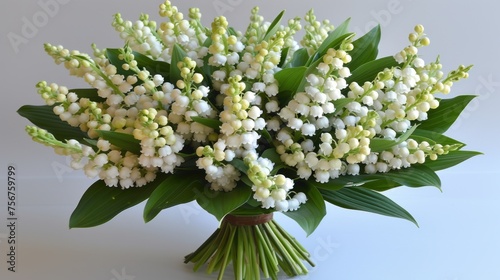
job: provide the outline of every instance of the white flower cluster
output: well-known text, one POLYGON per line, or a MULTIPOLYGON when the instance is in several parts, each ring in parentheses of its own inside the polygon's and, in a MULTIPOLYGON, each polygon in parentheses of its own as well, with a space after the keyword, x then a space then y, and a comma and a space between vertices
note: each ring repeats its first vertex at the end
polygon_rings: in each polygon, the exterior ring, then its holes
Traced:
POLYGON ((292 198, 290 192, 293 189, 294 181, 280 174, 276 175, 271 175, 274 165, 268 158, 259 157, 254 153, 249 153, 244 159, 245 163, 248 167, 247 175, 253 184, 252 189, 255 193, 253 198, 262 203, 262 207, 267 209, 274 208, 278 211, 282 212, 298 210, 299 206, 307 201, 307 198, 305 194, 301 192, 295 193, 292 198))
POLYGON ((166 19, 159 25, 143 14, 137 22, 124 21, 118 13, 112 24, 127 43, 118 53, 94 48, 94 59, 85 54, 46 44, 45 49, 57 63, 63 63, 70 73, 84 79, 92 88, 85 92, 43 82, 37 84, 38 92, 59 118, 84 132, 90 140, 83 144, 73 140, 63 143, 38 130, 29 129, 31 135, 39 141, 73 157, 72 166, 83 169, 88 176, 97 176, 109 185, 125 188, 144 185, 154 180, 157 172, 171 173, 190 163, 205 172, 205 178, 216 191, 230 191, 240 185, 243 170, 232 164, 234 160, 242 160, 247 168, 246 174, 252 183, 253 198, 261 203, 263 208, 272 208, 278 211, 294 211, 308 199, 303 192, 294 190, 294 181, 277 172, 270 160, 260 156, 266 149, 275 149, 286 168, 296 171, 295 180, 315 180, 323 184, 342 175, 356 175, 363 173, 386 172, 434 159, 455 147, 445 146, 408 139, 383 152, 373 152, 370 146, 373 139, 395 140, 419 121, 426 120, 428 111, 440 105, 434 94, 438 92, 447 93, 455 80, 467 77, 468 68, 462 67, 444 77, 439 61, 426 64, 418 55, 418 48, 430 44, 420 25, 410 36, 410 45, 394 56, 398 66, 381 71, 373 81, 348 83, 353 36, 347 36, 337 47, 327 49, 313 69, 309 69, 298 91, 288 99, 280 96, 281 90, 275 74, 293 58, 301 44, 311 56, 334 28, 328 21, 318 22, 311 9, 306 16, 306 34, 299 44, 293 37, 301 27, 299 18, 290 19, 287 26, 278 26, 270 33, 271 24, 258 15, 258 8, 253 8, 248 29, 243 33, 230 28, 224 16, 215 17, 210 29, 201 25, 199 9, 189 9, 189 20, 168 0, 160 6, 160 15, 166 19), (126 134, 138 142, 136 149, 126 151, 107 137, 106 132, 126 134), (144 67, 152 60, 154 67, 144 67))

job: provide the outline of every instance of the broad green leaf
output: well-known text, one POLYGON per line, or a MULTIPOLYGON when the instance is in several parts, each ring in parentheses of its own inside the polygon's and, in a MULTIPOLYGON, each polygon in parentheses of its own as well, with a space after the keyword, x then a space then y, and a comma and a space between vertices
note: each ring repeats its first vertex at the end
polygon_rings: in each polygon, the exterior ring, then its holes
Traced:
POLYGON ((304 66, 305 66, 307 62, 309 59, 309 55, 306 48, 302 48, 300 49, 299 49, 293 53, 292 57, 289 62, 284 65, 283 69, 290 68, 304 66))
POLYGON ((446 169, 454 166, 470 158, 478 155, 482 155, 482 153, 474 151, 451 151, 447 154, 438 156, 438 159, 434 161, 429 160, 424 163, 425 166, 435 171, 446 169))
POLYGON ((350 76, 346 78, 347 84, 349 84, 353 82, 357 82, 358 84, 363 85, 367 81, 372 81, 375 79, 379 72, 383 71, 384 69, 393 67, 399 65, 391 55, 386 57, 380 58, 363 64, 358 67, 353 71, 352 71, 350 76))
POLYGON ((117 49, 107 48, 106 51, 106 56, 111 64, 115 66, 118 74, 126 76, 135 75, 134 71, 130 70, 125 70, 122 65, 125 64, 125 60, 120 59, 121 49, 117 49))
POLYGON ((367 181, 361 185, 358 187, 360 187, 380 192, 386 191, 401 186, 399 183, 392 181, 387 178, 382 178, 384 179, 371 180, 367 181))
POLYGON ((378 214, 393 217, 409 220, 418 226, 416 220, 403 208, 387 197, 375 191, 374 191, 360 187, 350 187, 335 191, 320 190, 325 200, 337 206, 348 209, 364 211, 378 214))
POLYGON ((288 47, 286 47, 281 50, 280 58, 280 62, 278 63, 278 67, 281 68, 285 68, 284 65, 286 61, 288 54, 288 53, 290 50, 290 48, 288 47))
POLYGON ((310 65, 308 67, 304 72, 302 77, 301 77, 299 86, 297 87, 296 92, 303 92, 305 89, 307 82, 308 84, 307 78, 310 74, 317 73, 317 67, 321 61, 320 59, 319 59, 315 61, 310 65))
POLYGON ((222 122, 217 119, 211 119, 209 118, 197 117, 194 116, 190 118, 195 122, 199 123, 203 125, 211 128, 217 131, 219 130, 221 125, 222 125, 222 122))
POLYGON ((53 113, 53 106, 43 105, 36 106, 34 105, 25 105, 20 108, 17 111, 18 114, 27 119, 36 126, 40 128, 44 129, 53 134, 56 139, 63 142, 67 140, 74 139, 83 144, 84 138, 88 138, 88 136, 85 132, 81 131, 79 127, 73 127, 67 123, 61 120, 58 116, 53 113))
POLYGON ((418 125, 414 125, 413 127, 407 130, 404 134, 400 135, 397 139, 393 140, 378 138, 376 138, 370 139, 370 148, 372 152, 381 152, 389 149, 401 143, 406 140, 413 134, 416 129, 418 125))
POLYGON ((261 157, 266 158, 272 161, 275 165, 282 164, 282 162, 279 155, 274 148, 270 148, 266 150, 261 154, 261 157))
POLYGON ((348 33, 348 28, 350 20, 350 18, 348 18, 334 29, 322 43, 318 48, 315 54, 311 56, 312 60, 310 58, 309 63, 310 65, 315 60, 325 54, 328 49, 334 47, 342 42, 346 37, 354 33, 348 33))
POLYGON ((89 146, 94 148, 95 152, 96 151, 100 149, 97 147, 98 140, 94 139, 90 139, 86 138, 84 140, 89 146))
MULTIPOLYGON (((211 76, 214 71, 219 69, 214 66, 213 66, 208 63, 210 57, 211 56, 207 55, 203 57, 203 65, 204 66, 200 67, 199 72, 203 74, 204 78, 203 81, 204 85, 205 85, 211 88, 212 86, 212 80, 211 76)), ((212 43, 212 39, 209 37, 204 41, 203 46, 209 48, 212 43)))
POLYGON ((253 182, 250 180, 246 174, 242 174, 240 178, 241 181, 247 186, 251 188, 253 186, 253 182))
POLYGON ((123 151, 128 151, 134 154, 139 155, 141 154, 141 148, 139 140, 135 139, 133 135, 119 132, 112 131, 96 130, 97 134, 104 139, 108 141, 113 145, 120 148, 123 151))
POLYGON ((109 187, 101 180, 97 181, 86 190, 72 214, 70 218, 69 228, 86 228, 100 225, 110 220, 122 211, 140 203, 149 197, 150 195, 161 182, 165 180, 168 175, 163 174, 159 174, 155 180, 142 187, 134 187, 127 189, 122 189, 118 187, 109 187))
POLYGON ((277 81, 279 85, 280 93, 284 91, 288 91, 292 93, 295 93, 301 82, 308 67, 300 66, 301 67, 296 67, 283 69, 277 72, 274 76, 277 81))
POLYGON ((281 161, 280 156, 276 151, 274 148, 269 148, 262 153, 261 157, 266 158, 270 160, 274 163, 274 167, 272 171, 271 170, 271 174, 277 174, 277 172, 281 169, 286 167, 284 163, 281 161))
POLYGON ((230 35, 237 36, 238 34, 238 33, 235 29, 234 27, 230 27, 227 29, 227 33, 230 35))
POLYGON ((164 61, 154 60, 144 55, 137 52, 133 52, 134 56, 134 59, 137 61, 139 69, 146 68, 150 73, 153 76, 157 74, 163 76, 167 81, 170 74, 170 64, 164 61))
POLYGON ((361 186, 376 190, 384 190, 403 185, 410 187, 415 187, 434 186, 440 188, 441 184, 440 179, 434 171, 428 167, 423 165, 415 164, 408 168, 404 168, 397 170, 392 170, 386 173, 362 174, 354 176, 348 175, 344 175, 334 179, 330 180, 326 183, 318 183, 312 178, 306 182, 320 189, 330 190, 334 191, 346 187, 361 186))
POLYGON ((98 93, 97 89, 93 88, 89 88, 85 89, 70 89, 69 92, 74 92, 78 97, 79 98, 87 98, 92 101, 97 102, 105 102, 105 99, 99 96, 98 97, 98 93))
POLYGON ((242 172, 246 174, 248 169, 248 167, 244 162, 244 161, 238 158, 234 158, 230 163, 232 165, 237 169, 242 172))
POLYGON ((181 78, 180 70, 178 66, 178 62, 182 62, 185 57, 187 56, 185 52, 176 42, 173 46, 173 48, 170 67, 170 83, 176 85, 177 81, 179 80, 183 80, 182 76, 181 78))
POLYGON ((411 136, 412 139, 419 142, 426 141, 430 143, 438 143, 444 145, 454 145, 460 148, 464 146, 465 146, 465 144, 461 142, 446 136, 440 133, 439 133, 432 131, 425 130, 418 128, 417 128, 413 134, 411 136))
POLYGON ((439 188, 441 187, 441 182, 439 178, 435 172, 430 168, 423 165, 415 164, 410 167, 397 170, 392 170, 386 173, 377 173, 366 176, 371 179, 379 179, 391 181, 405 186, 412 187, 416 187, 433 186, 439 188))
POLYGON ((301 204, 299 209, 295 211, 284 212, 285 215, 291 218, 297 222, 302 228, 308 236, 313 233, 316 228, 318 227, 326 213, 326 209, 325 202, 319 190, 315 186, 307 184, 298 185, 297 180, 294 189, 295 191, 300 192, 304 192, 307 197, 307 201, 305 204, 301 204))
POLYGON ((270 25, 268 29, 265 34, 265 35, 263 39, 264 41, 268 41, 276 32, 279 28, 280 26, 279 24, 283 16, 285 11, 282 11, 273 21, 270 25))
POLYGON ((348 53, 352 58, 351 62, 346 65, 352 72, 357 68, 363 64, 373 60, 377 58, 378 52, 378 45, 380 41, 381 35, 381 31, 379 24, 367 33, 353 42, 354 49, 348 53))
MULTIPOLYGON (((146 69, 152 75, 160 75, 164 77, 168 80, 170 69, 170 64, 166 62, 162 61, 154 60, 143 54, 133 51, 134 58, 137 62, 138 69, 146 69)), ((126 76, 135 74, 130 70, 123 70, 122 66, 124 63, 124 61, 119 59, 120 49, 106 49, 106 55, 112 64, 116 66, 118 73, 126 76)))
POLYGON ((355 100, 352 98, 343 98, 333 101, 335 111, 333 114, 333 115, 337 115, 345 106, 355 100))
POLYGON ((428 119, 422 122, 420 128, 425 130, 432 131, 439 133, 443 133, 447 131, 449 127, 453 124, 470 101, 476 97, 472 95, 461 95, 450 99, 441 99, 439 107, 428 112, 428 119))
POLYGON ((319 49, 314 53, 310 56, 306 64, 306 66, 308 66, 321 61, 321 56, 322 58, 324 54, 326 54, 327 50, 331 48, 336 49, 340 46, 343 41, 350 38, 354 36, 354 33, 350 33, 342 34, 337 37, 332 36, 335 35, 335 31, 331 32, 333 33, 330 33, 331 38, 335 38, 334 40, 330 41, 328 45, 323 45, 327 48, 325 49, 320 51, 319 49))
POLYGON ((349 180, 344 180, 344 177, 340 177, 335 179, 330 180, 326 183, 322 183, 318 182, 314 178, 310 177, 306 182, 307 185, 312 186, 319 189, 334 190, 338 190, 353 182, 347 181, 349 180))
POLYGON ((350 175, 343 176, 330 180, 326 183, 318 183, 313 179, 309 179, 307 183, 313 185, 320 189, 335 191, 341 189, 345 187, 349 187, 358 186, 377 191, 383 191, 397 187, 402 185, 393 181, 388 178, 376 179, 378 178, 371 178, 369 174, 362 174, 355 176, 348 176, 350 175))
POLYGON ((220 221, 224 216, 243 205, 249 200, 253 192, 250 187, 241 182, 239 182, 237 186, 232 190, 228 192, 220 191, 214 191, 210 189, 205 188, 203 192, 196 195, 196 200, 200 206, 208 212, 216 217, 220 221))
POLYGON ((264 137, 269 144, 273 142, 273 140, 274 140, 269 132, 265 127, 264 129, 260 130, 261 135, 264 137))
POLYGON ((156 189, 150 195, 144 209, 144 218, 145 222, 151 221, 157 214, 163 210, 174 206, 192 201, 200 194, 203 193, 203 188, 206 183, 204 180, 203 176, 195 176, 203 174, 197 174, 182 172, 177 172, 170 175, 158 185, 156 189))

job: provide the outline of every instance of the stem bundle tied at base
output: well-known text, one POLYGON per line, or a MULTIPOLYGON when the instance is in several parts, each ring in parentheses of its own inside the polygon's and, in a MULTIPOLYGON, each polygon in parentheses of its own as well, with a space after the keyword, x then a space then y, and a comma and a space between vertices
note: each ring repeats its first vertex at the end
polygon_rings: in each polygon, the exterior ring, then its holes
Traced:
POLYGON ((261 279, 261 275, 265 278, 278 279, 278 272, 281 270, 289 276, 306 275, 308 271, 304 261, 314 266, 306 249, 301 245, 272 219, 272 213, 254 216, 239 216, 229 215, 224 218, 219 228, 194 252, 185 257, 185 263, 193 262, 195 271, 200 269, 202 265, 207 264, 206 271, 210 274, 217 270, 219 271, 218 279, 222 279, 226 268, 232 261, 234 269, 234 276, 236 280, 249 279, 261 279))

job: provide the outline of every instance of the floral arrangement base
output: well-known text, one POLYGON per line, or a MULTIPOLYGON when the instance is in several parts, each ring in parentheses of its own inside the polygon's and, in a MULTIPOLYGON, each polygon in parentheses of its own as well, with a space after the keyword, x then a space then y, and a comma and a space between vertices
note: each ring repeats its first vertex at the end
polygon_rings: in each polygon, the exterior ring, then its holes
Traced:
POLYGON ((265 278, 278 279, 278 272, 281 270, 289 276, 305 275, 309 272, 304 262, 314 266, 306 249, 293 237, 284 230, 273 218, 273 213, 253 216, 244 216, 228 215, 223 219, 219 228, 195 251, 185 257, 185 263, 194 262, 194 271, 198 270, 207 263, 207 273, 211 274, 215 271, 219 271, 218 279, 223 279, 224 273, 228 265, 232 262, 234 269, 234 276, 235 280, 248 279, 255 280, 265 278))

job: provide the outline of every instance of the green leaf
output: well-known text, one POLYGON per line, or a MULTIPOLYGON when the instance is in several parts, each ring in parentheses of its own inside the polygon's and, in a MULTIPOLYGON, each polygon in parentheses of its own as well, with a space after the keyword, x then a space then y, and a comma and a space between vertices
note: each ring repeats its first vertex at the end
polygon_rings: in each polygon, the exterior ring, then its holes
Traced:
POLYGON ((386 173, 362 174, 356 176, 346 175, 330 180, 326 183, 319 183, 312 179, 311 179, 306 182, 320 189, 335 191, 347 187, 360 186, 380 191, 403 185, 410 187, 416 187, 433 186, 440 188, 441 184, 440 180, 436 173, 427 166, 416 164, 408 168, 404 168, 397 170, 392 170, 386 173))
MULTIPOLYGON (((354 33, 350 33, 342 34, 336 37, 332 35, 339 35, 335 33, 336 28, 330 35, 334 40, 330 41, 328 45, 324 45, 325 49, 321 49, 322 44, 319 49, 314 53, 310 56, 306 64, 306 66, 308 66, 321 61, 320 58, 325 54, 326 54, 327 50, 331 48, 337 49, 344 40, 348 39, 353 36, 354 36, 354 33)), ((329 36, 327 39, 330 38, 329 36)))
POLYGON ((346 186, 346 185, 352 183, 348 180, 345 180, 345 177, 341 177, 331 180, 330 180, 326 183, 321 183, 316 181, 315 178, 309 178, 306 182, 307 185, 312 186, 319 189, 334 190, 338 190, 346 186))
POLYGON ((282 162, 279 155, 274 148, 270 148, 266 150, 261 154, 261 157, 266 158, 272 161, 275 165, 282 164, 282 162))
POLYGON ((134 71, 130 70, 124 70, 122 65, 125 64, 125 60, 120 59, 121 49, 117 49, 107 48, 106 51, 106 56, 111 64, 115 66, 118 74, 126 76, 135 75, 134 71))
POLYGON ((230 35, 237 36, 238 34, 238 32, 236 31, 234 27, 229 27, 227 30, 228 35, 230 35))
POLYGON ((100 150, 99 149, 97 146, 98 141, 95 139, 91 139, 85 138, 84 141, 96 151, 100 150))
POLYGON ((304 184, 300 186, 297 186, 297 181, 294 190, 300 192, 304 192, 307 197, 307 203, 300 205, 299 209, 295 211, 289 211, 283 213, 297 222, 302 228, 308 236, 313 233, 316 228, 318 227, 326 213, 326 209, 325 202, 319 190, 315 186, 308 184, 304 184))
POLYGON ((57 140, 65 142, 65 140, 74 139, 82 143, 83 143, 84 139, 89 137, 85 132, 81 131, 79 127, 73 127, 67 123, 61 120, 58 116, 53 113, 53 106, 43 105, 36 106, 32 105, 24 105, 16 111, 21 116, 27 119, 36 126, 46 130, 52 134, 57 140))
POLYGON ((105 185, 104 181, 100 180, 90 186, 83 195, 70 218, 69 228, 85 228, 100 225, 110 220, 122 211, 140 203, 150 196, 157 186, 168 176, 164 174, 159 174, 155 180, 142 187, 134 187, 127 189, 122 189, 118 187, 109 187, 105 185))
POLYGON ((391 55, 386 57, 380 58, 363 64, 358 67, 353 71, 352 70, 351 75, 346 80, 348 85, 353 82, 357 82, 359 85, 363 85, 367 81, 372 81, 375 79, 379 72, 383 71, 384 69, 393 67, 399 65, 391 55))
POLYGON ((283 16, 285 11, 282 11, 273 21, 270 25, 268 29, 265 34, 265 35, 263 39, 264 41, 268 41, 276 32, 279 28, 280 26, 279 24, 283 16))
POLYGON ((305 66, 309 58, 309 55, 306 48, 301 48, 294 52, 292 57, 289 62, 284 65, 283 69, 290 68, 304 66, 305 66))
POLYGON ((333 114, 333 115, 337 115, 345 106, 355 100, 352 98, 343 98, 333 101, 334 107, 335 107, 335 111, 333 114))
POLYGON ((276 151, 274 148, 269 148, 262 153, 261 157, 266 158, 272 161, 274 164, 273 171, 272 169, 271 174, 275 175, 281 169, 286 167, 286 165, 281 161, 280 156, 276 151))
POLYGON ((183 172, 177 172, 173 174, 169 174, 167 178, 161 182, 155 190, 150 195, 144 209, 144 218, 145 222, 151 221, 161 211, 170 207, 192 201, 203 191, 204 184, 206 184, 202 174, 195 174, 183 172))
POLYGON ((381 35, 381 31, 379 24, 367 33, 353 42, 354 49, 348 53, 352 58, 351 62, 346 65, 352 72, 357 68, 363 64, 373 60, 377 58, 378 52, 378 45, 380 41, 381 35))
MULTIPOLYGON (((154 60, 143 54, 133 51, 134 58, 137 62, 137 67, 142 70, 144 67, 152 75, 160 75, 166 78, 169 77, 170 64, 166 62, 162 61, 154 60)), ((119 59, 121 49, 106 49, 106 56, 111 63, 111 64, 115 65, 119 74, 126 76, 136 74, 131 70, 125 70, 121 67, 125 62, 119 59)))
POLYGON ((374 138, 370 140, 370 148, 372 152, 381 152, 389 149, 401 143, 406 140, 413 134, 416 129, 418 125, 414 125, 413 127, 408 130, 403 134, 396 139, 394 140, 378 138, 374 138))
POLYGON ((371 174, 366 177, 373 179, 379 179, 386 180, 398 183, 398 184, 410 187, 414 187, 433 186, 439 188, 441 187, 441 182, 439 178, 435 172, 430 168, 426 166, 417 164, 410 167, 397 170, 392 170, 386 173, 381 173, 371 174))
POLYGON ((211 128, 217 131, 219 130, 221 125, 222 125, 222 122, 217 119, 214 119, 199 117, 194 116, 190 118, 195 122, 199 123, 203 125, 211 128))
POLYGON ((234 158, 230 163, 232 165, 237 169, 242 172, 246 174, 248 169, 248 167, 244 162, 244 161, 238 158, 234 158))
POLYGON ((320 190, 325 200, 337 206, 348 209, 370 212, 387 216, 405 219, 410 221, 418 226, 416 220, 403 208, 385 196, 377 192, 360 187, 350 187, 335 191, 320 190))
POLYGON ((93 88, 89 88, 85 89, 70 89, 69 92, 74 92, 78 97, 79 98, 87 98, 92 101, 97 102, 105 102, 106 99, 99 96, 98 97, 98 93, 97 89, 93 88))
POLYGON ((370 180, 359 186, 368 189, 375 191, 381 192, 389 190, 400 186, 402 185, 398 183, 387 179, 388 178, 383 178, 385 179, 370 180))
POLYGON ((153 76, 157 74, 162 76, 166 78, 169 77, 170 73, 170 69, 171 65, 165 61, 153 60, 150 58, 144 55, 137 52, 133 52, 134 56, 134 59, 137 61, 139 69, 146 68, 150 73, 153 76))
POLYGON ((427 161, 423 164, 427 167, 435 171, 446 169, 454 166, 466 160, 478 155, 482 155, 482 153, 474 151, 451 151, 447 154, 438 156, 438 159, 434 161, 427 161))
POLYGON ((336 178, 331 180, 326 183, 319 183, 312 179, 308 181, 309 184, 313 184, 315 186, 319 189, 334 191, 339 190, 345 187, 349 187, 358 186, 377 191, 383 191, 397 187, 402 185, 393 181, 388 178, 376 179, 378 178, 372 178, 367 174, 362 174, 357 176, 351 176, 347 175, 336 178))
POLYGON ((425 130, 432 131, 439 133, 443 133, 447 131, 456 120, 464 109, 472 99, 473 99, 477 96, 469 95, 462 95, 449 99, 441 99, 439 107, 428 112, 428 119, 422 122, 420 128, 425 130))
POLYGON ((350 18, 349 18, 335 28, 322 43, 318 48, 315 54, 316 55, 311 56, 312 60, 310 58, 309 62, 311 63, 315 61, 315 60, 325 54, 329 48, 334 48, 339 44, 347 37, 352 35, 354 33, 348 33, 348 28, 350 20, 350 18))
POLYGON ((271 135, 267 129, 263 128, 264 129, 260 130, 261 135, 264 137, 269 144, 273 142, 273 139, 271 135))
POLYGON ((112 131, 96 130, 97 134, 104 139, 108 141, 113 145, 119 147, 123 151, 128 151, 137 155, 141 155, 141 148, 139 140, 135 139, 133 135, 119 132, 112 131))
POLYGON ((174 84, 175 85, 178 80, 184 80, 181 76, 179 67, 177 66, 178 62, 182 62, 185 57, 187 56, 185 52, 182 48, 181 46, 176 43, 173 46, 173 48, 170 67, 170 83, 174 84))
POLYGON ((242 174, 240 178, 241 181, 247 186, 251 188, 254 184, 253 183, 248 177, 246 174, 242 174))
POLYGON ((320 59, 319 59, 315 61, 310 65, 308 67, 303 74, 303 76, 299 79, 300 83, 296 90, 296 92, 303 92, 305 89, 307 83, 307 78, 310 74, 315 73, 317 73, 317 67, 321 61, 320 59))
POLYGON ((204 192, 196 194, 196 200, 200 206, 208 212, 216 217, 220 221, 224 216, 243 205, 249 200, 253 193, 250 187, 246 186, 243 182, 238 182, 238 185, 232 190, 228 192, 220 191, 214 191, 210 189, 206 188, 204 192))
POLYGON ((288 47, 286 47, 281 50, 280 59, 280 61, 277 66, 280 68, 284 68, 284 65, 286 61, 288 54, 288 53, 290 50, 290 48, 288 47))
POLYGON ((307 69, 308 68, 304 66, 299 66, 301 67, 296 67, 283 69, 277 72, 274 77, 278 82, 280 91, 280 95, 284 91, 288 91, 292 93, 295 93, 301 82, 307 69))
POLYGON ((425 130, 418 128, 417 128, 413 134, 412 133, 411 138, 419 142, 426 141, 430 143, 438 143, 442 145, 454 145, 460 148, 464 146, 465 146, 465 144, 461 142, 446 136, 440 133, 439 133, 432 131, 425 130))

